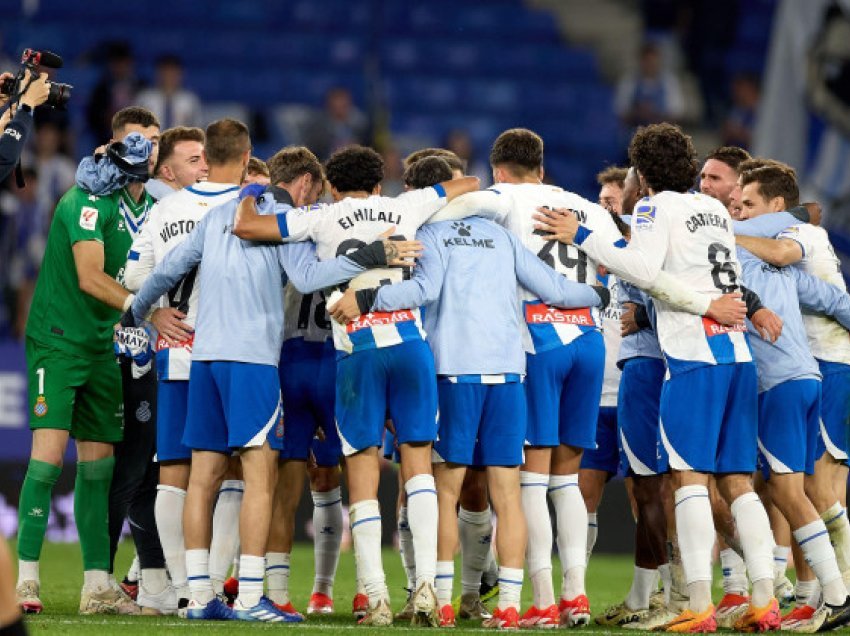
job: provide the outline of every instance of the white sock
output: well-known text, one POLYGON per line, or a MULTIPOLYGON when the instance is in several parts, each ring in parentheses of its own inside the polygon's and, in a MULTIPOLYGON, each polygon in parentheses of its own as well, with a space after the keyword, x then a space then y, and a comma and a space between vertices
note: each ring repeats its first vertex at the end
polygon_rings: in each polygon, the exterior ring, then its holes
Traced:
POLYGON ((436 572, 438 521, 438 508, 436 487, 433 475, 427 474, 419 474, 410 478, 405 484, 405 489, 407 496, 408 519, 410 526, 414 547, 414 556, 416 567, 416 589, 425 582, 433 586, 436 572))
POLYGON ((217 594, 222 593, 224 582, 231 564, 239 548, 239 526, 240 512, 244 489, 244 482, 237 480, 224 480, 220 488, 213 515, 213 527, 209 563, 209 574, 214 589, 217 594))
POLYGON ((824 522, 829 534, 830 541, 834 549, 839 569, 842 573, 850 571, 850 522, 845 511, 837 500, 833 505, 821 514, 821 518, 824 522))
POLYGON ((268 596, 275 604, 286 605, 290 600, 288 587, 290 575, 290 554, 278 552, 267 552, 265 562, 265 573, 267 582, 268 596))
POLYGON ((439 608, 452 603, 454 570, 454 561, 437 561, 436 566, 436 572, 435 585, 439 608))
POLYGON ((843 604, 847 596, 847 590, 843 582, 837 563, 834 551, 830 543, 828 532, 823 521, 819 519, 793 531, 793 535, 801 549, 805 559, 814 572, 821 585, 825 602, 831 605, 838 605, 843 604))
MULTIPOLYGON (((737 528, 737 533, 746 563, 745 577, 748 573, 753 585, 751 603, 756 607, 765 607, 773 598, 774 565, 773 556, 773 549, 775 545, 767 513, 758 495, 754 492, 749 492, 740 496, 733 501, 730 508, 737 528)), ((743 584, 746 585, 746 577, 743 584)))
POLYGON ((671 588, 672 590, 672 576, 669 562, 658 566, 658 571, 660 577, 665 600, 665 605, 669 603, 671 588))
POLYGON ((107 570, 86 570, 84 573, 84 587, 91 590, 107 588, 110 587, 109 574, 107 570))
POLYGON ((723 588, 724 594, 736 594, 746 596, 748 591, 748 583, 745 564, 743 559, 732 548, 726 548, 720 552, 720 556, 723 588))
POLYGON ((658 570, 641 568, 635 565, 632 584, 628 595, 625 600, 625 603, 628 608, 634 610, 647 609, 649 606, 649 600, 652 593, 657 589, 659 576, 658 570))
POLYGON ((539 608, 546 608, 555 603, 552 575, 552 547, 553 537, 551 520, 546 496, 550 480, 550 475, 524 471, 520 472, 522 509, 527 522, 528 534, 526 553, 526 564, 533 591, 533 605, 539 608))
POLYGON ((415 564, 413 540, 408 519, 408 511, 407 506, 402 506, 399 510, 397 525, 399 536, 399 550, 402 563, 407 579, 407 588, 412 591, 415 591, 416 581, 416 568, 415 564))
POLYGON ((168 578, 166 568, 141 569, 140 584, 148 595, 155 595, 161 593, 168 587, 168 578))
POLYGON ((188 583, 191 599, 204 606, 216 597, 211 582, 209 574, 209 550, 203 549, 191 549, 185 551, 186 557, 186 569, 188 577, 188 583))
POLYGON ((126 577, 128 581, 133 582, 138 582, 140 579, 141 571, 138 554, 136 554, 128 570, 126 577))
POLYGON ((678 542, 690 599, 689 606, 691 610, 698 613, 706 610, 711 603, 710 585, 712 577, 711 564, 712 551, 715 540, 715 533, 707 487, 699 485, 683 486, 675 491, 675 513, 678 542))
POLYGON ((783 579, 786 576, 788 560, 791 553, 791 547, 776 545, 773 550, 774 564, 774 580, 775 584, 783 579))
POLYGON ((475 512, 466 510, 460 506, 458 515, 459 535, 461 554, 461 574, 462 594, 479 594, 481 580, 491 552, 492 526, 491 511, 489 507, 483 511, 475 512))
POLYGON ((21 561, 18 562, 19 571, 18 574, 18 585, 25 581, 33 581, 40 582, 39 561, 21 561))
POLYGON ((587 555, 587 537, 588 517, 584 500, 578 487, 578 475, 550 475, 548 495, 552 501, 556 516, 559 554, 562 566, 563 578, 561 597, 569 600, 586 593, 584 583, 587 555))
POLYGON ((795 602, 797 606, 804 604, 817 609, 820 603, 820 599, 821 589, 818 581, 816 578, 808 581, 802 580, 797 581, 795 587, 795 602))
POLYGON ((333 586, 339 559, 341 541, 343 532, 343 520, 340 488, 338 487, 327 492, 321 492, 311 491, 314 507, 313 513, 315 578, 312 592, 324 594, 330 598, 333 598, 333 586))
POLYGON ((588 561, 594 549, 598 534, 598 513, 594 512, 592 513, 588 512, 587 541, 587 557, 588 561))
POLYGON ((183 598, 189 598, 186 565, 186 554, 183 529, 183 512, 186 495, 186 490, 166 485, 158 485, 155 503, 155 516, 159 537, 169 574, 178 599, 183 598))
POLYGON ((519 610, 523 579, 523 568, 510 568, 502 566, 499 569, 499 597, 498 608, 502 610, 513 607, 519 610))
POLYGON ((240 558, 239 554, 241 546, 239 541, 237 544, 236 553, 232 562, 231 571, 231 576, 237 580, 239 576, 239 566, 240 558))
POLYGON ((262 556, 255 556, 242 554, 240 560, 239 594, 237 599, 241 604, 243 608, 248 608, 253 607, 259 603, 263 594, 263 587, 265 567, 265 558, 262 556))
POLYGON ((382 564, 381 545, 381 534, 382 528, 379 504, 377 500, 363 500, 350 506, 349 514, 356 561, 358 576, 371 605, 377 604, 381 599, 388 598, 384 572, 382 564))

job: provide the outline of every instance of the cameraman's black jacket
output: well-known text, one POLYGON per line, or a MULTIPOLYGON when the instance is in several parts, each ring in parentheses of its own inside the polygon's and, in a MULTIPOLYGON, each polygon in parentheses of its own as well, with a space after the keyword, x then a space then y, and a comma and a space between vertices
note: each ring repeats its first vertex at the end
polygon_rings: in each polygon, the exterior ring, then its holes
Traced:
POLYGON ((19 109, 0 135, 0 182, 4 181, 13 171, 19 159, 33 128, 33 113, 19 109))

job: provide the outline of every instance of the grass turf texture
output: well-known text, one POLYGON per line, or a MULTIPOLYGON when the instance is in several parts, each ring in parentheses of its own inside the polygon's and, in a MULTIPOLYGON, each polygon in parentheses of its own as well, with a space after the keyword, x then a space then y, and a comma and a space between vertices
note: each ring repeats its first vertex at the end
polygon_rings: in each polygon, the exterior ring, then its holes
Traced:
MULTIPOLYGON (((387 631, 422 632, 427 631, 399 623, 390 628, 364 628, 356 625, 350 612, 352 599, 355 592, 355 575, 353 554, 349 552, 341 556, 334 592, 337 613, 326 616, 309 616, 305 622, 297 625, 200 621, 189 621, 175 617, 117 616, 79 616, 78 609, 82 572, 80 551, 78 544, 46 544, 41 562, 42 598, 46 611, 40 615, 27 617, 26 621, 30 634, 111 634, 152 636, 157 633, 196 632, 202 634, 220 634, 243 633, 249 630, 298 630, 311 634, 332 634, 351 630, 365 635, 387 631)), ((587 578, 587 588, 593 614, 601 613, 610 605, 621 602, 628 592, 633 569, 629 556, 612 556, 599 554, 592 557, 587 578)), ((295 545, 292 556, 290 585, 292 601, 298 610, 305 612, 311 591, 313 571, 313 552, 311 544, 295 545)), ((405 579, 398 554, 389 548, 382 554, 394 610, 400 609, 405 599, 405 579)), ((132 544, 122 543, 116 561, 116 574, 120 581, 126 572, 132 557, 132 544)), ((493 632, 481 628, 477 622, 458 620, 458 627, 450 632, 454 635, 493 632)), ((627 630, 613 630, 593 625, 583 630, 601 634, 629 634, 627 630)), ((523 590, 523 611, 531 604, 531 584, 526 580, 523 590)), ((555 556, 553 573, 556 596, 559 589, 560 575, 555 556)), ((456 566, 455 592, 459 593, 460 562, 456 566)), ((717 591, 715 603, 723 593, 717 591)))

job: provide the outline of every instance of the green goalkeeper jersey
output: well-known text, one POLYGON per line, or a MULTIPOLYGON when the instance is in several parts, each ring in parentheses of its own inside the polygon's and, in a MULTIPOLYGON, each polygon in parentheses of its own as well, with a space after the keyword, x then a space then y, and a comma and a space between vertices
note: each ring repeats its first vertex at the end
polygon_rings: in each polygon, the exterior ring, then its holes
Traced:
POLYGON ((154 200, 145 192, 141 201, 136 203, 124 188, 107 196, 94 196, 74 185, 58 202, 50 229, 42 265, 36 285, 26 329, 26 336, 45 345, 87 358, 112 356, 113 325, 120 319, 120 312, 104 304, 80 290, 72 247, 78 241, 97 240, 104 247, 104 273, 122 283, 124 266, 135 234, 144 222, 154 200))

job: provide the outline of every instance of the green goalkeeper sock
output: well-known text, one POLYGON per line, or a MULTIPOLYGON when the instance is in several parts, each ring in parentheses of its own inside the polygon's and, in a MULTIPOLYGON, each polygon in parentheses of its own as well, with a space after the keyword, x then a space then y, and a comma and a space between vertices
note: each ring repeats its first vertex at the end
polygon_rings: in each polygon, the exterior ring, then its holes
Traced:
POLYGON ((52 490, 61 472, 61 467, 31 458, 21 491, 19 503, 19 525, 17 551, 19 559, 23 561, 39 561, 48 522, 51 500, 52 490))
POLYGON ((109 570, 110 562, 110 542, 108 530, 108 502, 115 461, 114 456, 87 462, 78 462, 74 498, 74 513, 81 546, 84 570, 109 570))

